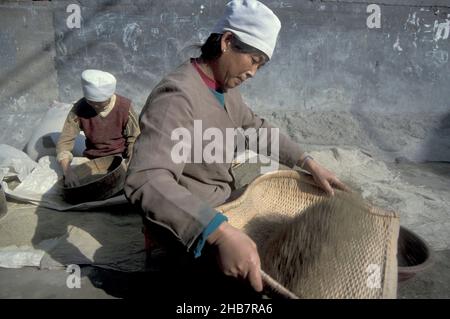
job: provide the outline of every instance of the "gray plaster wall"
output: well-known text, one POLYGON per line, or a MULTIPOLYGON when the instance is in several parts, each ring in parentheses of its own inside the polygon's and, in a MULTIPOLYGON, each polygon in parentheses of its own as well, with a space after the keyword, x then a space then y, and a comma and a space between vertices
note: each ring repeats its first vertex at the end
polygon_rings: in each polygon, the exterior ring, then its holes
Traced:
POLYGON ((15 3, 9 4, 2 1, 0 5, 0 143, 5 143, 19 148, 24 146, 30 137, 34 128, 53 101, 58 99, 58 83, 54 60, 55 56, 53 14, 46 3, 30 2, 19 6, 15 3))
MULTIPOLYGON (((293 1, 264 1, 282 20, 282 28, 273 59, 250 81, 242 86, 243 95, 250 106, 308 149, 333 145, 359 147, 376 156, 389 160, 404 158, 419 161, 450 161, 450 78, 448 56, 450 39, 445 36, 450 17, 450 0, 361 0, 293 1), (369 29, 366 24, 367 6, 372 3, 380 4, 381 12, 381 29, 369 29)), ((112 72, 118 79, 118 93, 131 97, 137 110, 141 109, 148 95, 164 74, 197 52, 188 46, 204 41, 215 22, 221 15, 226 1, 171 0, 163 1, 88 1, 41 2, 19 1, 0 1, 0 141, 20 148, 25 145, 35 126, 53 100, 71 102, 81 97, 79 76, 84 68, 97 68, 112 72), (80 5, 82 18, 81 29, 69 29, 65 23, 69 15, 65 10, 72 2, 80 5)))

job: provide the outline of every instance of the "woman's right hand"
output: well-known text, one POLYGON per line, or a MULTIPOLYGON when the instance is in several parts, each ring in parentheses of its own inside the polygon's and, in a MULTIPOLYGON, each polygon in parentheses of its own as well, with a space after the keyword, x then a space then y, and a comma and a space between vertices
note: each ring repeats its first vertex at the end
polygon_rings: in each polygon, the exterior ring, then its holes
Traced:
POLYGON ((217 260, 220 267, 224 274, 237 278, 248 280, 252 287, 258 292, 262 291, 263 287, 260 269, 260 259, 255 242, 247 235, 241 231, 225 222, 224 221, 207 239, 208 243, 216 247, 217 260))
POLYGON ((65 171, 64 174, 64 183, 66 187, 75 187, 80 185, 80 183, 78 177, 72 170, 69 166, 65 171))

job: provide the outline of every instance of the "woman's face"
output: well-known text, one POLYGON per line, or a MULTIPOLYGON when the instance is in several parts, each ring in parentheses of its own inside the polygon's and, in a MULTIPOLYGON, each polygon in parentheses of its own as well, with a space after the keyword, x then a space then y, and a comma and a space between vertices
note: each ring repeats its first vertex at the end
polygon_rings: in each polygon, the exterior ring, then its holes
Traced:
POLYGON ((222 38, 221 43, 223 53, 218 60, 215 76, 216 81, 218 81, 224 91, 234 88, 238 86, 248 79, 254 77, 258 69, 265 64, 265 59, 261 54, 255 53, 241 53, 234 50, 233 49, 230 42, 232 35, 230 32, 226 32, 222 38))
POLYGON ((86 100, 88 104, 94 108, 97 112, 102 111, 108 106, 111 100, 111 98, 107 100, 102 102, 96 102, 88 100, 86 100))

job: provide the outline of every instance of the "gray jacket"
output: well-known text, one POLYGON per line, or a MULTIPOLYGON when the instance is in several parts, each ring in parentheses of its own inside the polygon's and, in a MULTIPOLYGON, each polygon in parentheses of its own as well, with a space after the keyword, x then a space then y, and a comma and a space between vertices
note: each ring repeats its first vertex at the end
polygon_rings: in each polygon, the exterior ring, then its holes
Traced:
MULTIPOLYGON (((189 249, 217 212, 212 208, 223 203, 231 193, 230 185, 233 181, 231 170, 231 161, 219 163, 193 163, 195 147, 200 147, 201 143, 194 144, 194 120, 201 120, 203 132, 209 128, 217 128, 226 136, 226 128, 272 128, 266 121, 259 117, 246 105, 237 89, 232 89, 225 93, 225 108, 222 107, 189 61, 187 61, 163 79, 152 91, 141 113, 139 121, 141 132, 135 143, 132 159, 129 166, 125 186, 125 193, 130 202, 139 206, 149 220, 169 230, 184 245, 189 249), (191 134, 191 163, 176 163, 172 158, 172 149, 180 140, 171 140, 172 132, 179 127, 187 129, 191 134)), ((298 162, 303 153, 299 146, 280 132, 279 139, 279 162, 292 168, 298 162)), ((211 141, 201 141, 203 150, 211 141)))

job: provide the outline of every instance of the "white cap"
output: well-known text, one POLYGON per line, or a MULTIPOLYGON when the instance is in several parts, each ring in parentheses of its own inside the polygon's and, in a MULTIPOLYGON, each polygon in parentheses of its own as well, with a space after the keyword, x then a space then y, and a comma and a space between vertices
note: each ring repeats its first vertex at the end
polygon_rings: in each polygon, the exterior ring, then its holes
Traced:
POLYGON ((281 28, 281 23, 277 16, 266 6, 260 2, 255 0, 233 0, 227 4, 224 16, 219 21, 214 28, 212 33, 223 33, 229 31, 235 34, 239 40, 265 53, 271 59, 277 40, 278 34, 281 28))
POLYGON ((89 69, 82 72, 81 77, 81 81, 84 97, 88 100, 95 102, 102 102, 107 100, 112 97, 115 92, 116 88, 116 78, 111 74, 107 72, 91 69, 89 69))

